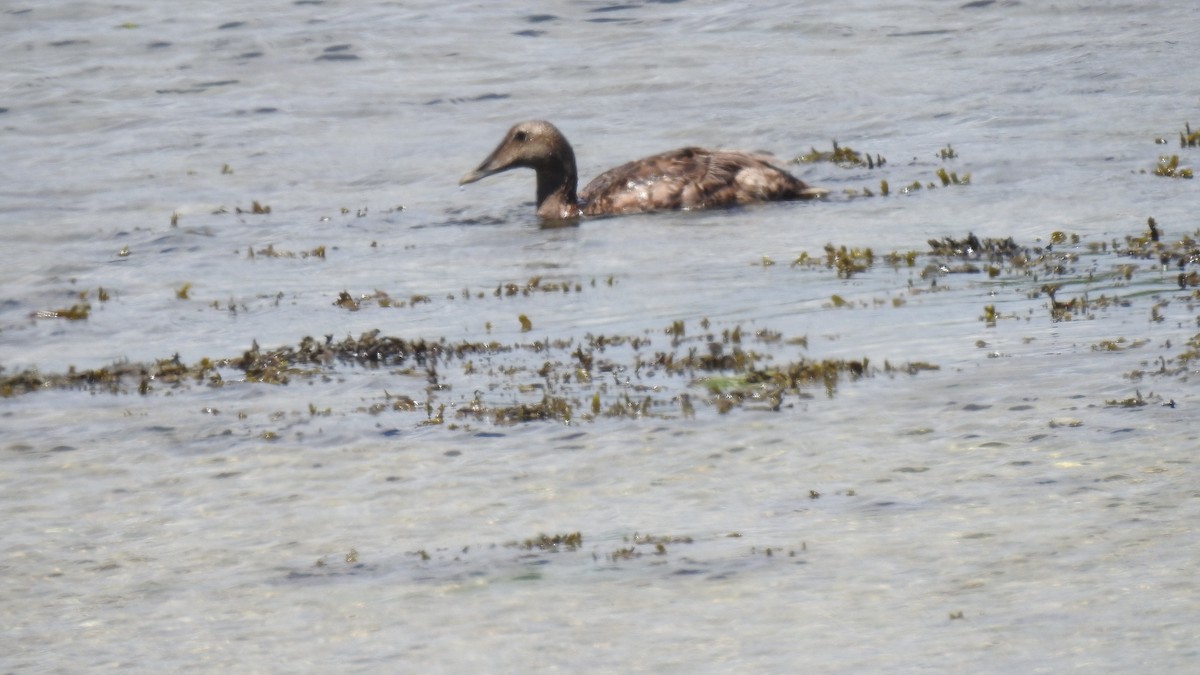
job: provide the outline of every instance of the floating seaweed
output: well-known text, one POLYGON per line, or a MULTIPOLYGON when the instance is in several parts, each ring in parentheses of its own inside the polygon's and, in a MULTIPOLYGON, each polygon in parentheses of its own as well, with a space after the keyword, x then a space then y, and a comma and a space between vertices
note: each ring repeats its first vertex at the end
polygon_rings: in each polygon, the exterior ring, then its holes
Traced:
POLYGON ((961 239, 946 237, 940 240, 929 239, 928 243, 934 255, 945 257, 954 257, 979 260, 984 259, 995 261, 1011 259, 1025 250, 1018 246, 1011 236, 1005 239, 987 238, 981 240, 972 233, 961 239))
POLYGON ((307 251, 301 251, 298 253, 290 250, 276 249, 273 243, 256 251, 253 247, 247 248, 247 258, 254 259, 258 257, 273 258, 308 258, 310 257, 322 259, 326 259, 326 246, 321 245, 307 251))
POLYGON ((874 262, 875 256, 870 248, 848 248, 844 245, 835 248, 833 244, 826 244, 825 249, 825 255, 826 267, 837 270, 838 277, 848 279, 855 274, 867 270, 874 262))
POLYGON ((1104 405, 1112 407, 1135 408, 1145 406, 1148 402, 1142 395, 1140 391, 1136 391, 1135 396, 1117 400, 1106 400, 1104 405))
POLYGON ((519 543, 513 542, 509 546, 530 550, 536 549, 540 551, 552 552, 575 551, 582 547, 583 537, 579 531, 571 533, 550 535, 540 534, 533 538, 526 539, 519 543))
POLYGON ((1149 339, 1128 340, 1123 337, 1112 340, 1103 340, 1091 346, 1092 351, 1111 352, 1121 351, 1129 349, 1141 347, 1149 343, 1149 339))
MULTIPOLYGON (((248 213, 257 215, 270 214, 272 208, 268 205, 264 205, 254 199, 251 206, 247 211, 239 207, 235 207, 236 213, 241 214, 248 213)), ((228 173, 232 173, 231 169, 228 173)))
POLYGON ((940 168, 935 172, 941 182, 943 187, 951 185, 965 185, 970 184, 970 174, 965 174, 961 177, 955 172, 947 172, 945 168, 940 168))
POLYGON ((39 319, 64 319, 70 321, 80 321, 88 319, 90 315, 91 308, 89 304, 85 302, 83 303, 77 303, 68 308, 53 310, 46 310, 35 312, 31 317, 39 319))
MULTIPOLYGON (((789 336, 762 326, 716 325, 702 317, 658 318, 658 324, 630 334, 590 334, 531 339, 532 321, 512 308, 523 330, 504 330, 510 341, 483 339, 406 339, 372 331, 345 337, 304 337, 297 344, 265 349, 255 342, 239 356, 185 363, 178 356, 142 364, 120 363, 88 371, 0 373, 0 395, 13 396, 52 388, 151 395, 189 387, 221 387, 234 381, 277 387, 300 381, 318 382, 345 367, 386 368, 399 384, 348 411, 376 416, 408 415, 414 425, 438 426, 446 430, 543 422, 576 425, 607 418, 691 419, 743 410, 770 413, 799 407, 794 402, 827 396, 861 378, 913 376, 939 366, 919 360, 893 364, 885 360, 798 358, 793 347, 808 349, 808 336, 789 336)), ((880 262, 894 269, 911 268, 908 287, 895 297, 869 298, 832 294, 824 305, 862 310, 905 306, 906 298, 940 289, 938 279, 944 274, 976 274, 980 285, 1000 287, 1021 284, 1027 306, 988 304, 979 318, 991 326, 1002 320, 1029 320, 1045 306, 1052 321, 1074 320, 1110 307, 1128 307, 1144 295, 1152 322, 1173 321, 1180 307, 1200 304, 1200 233, 1180 235, 1151 217, 1144 228, 1120 240, 1094 242, 1057 229, 1030 247, 1008 238, 950 237, 929 240, 929 251, 897 251, 878 257, 871 249, 829 243, 820 254, 799 253, 789 270, 771 264, 773 277, 814 274, 845 279, 868 272, 880 262), (1099 294, 1095 283, 1109 283, 1119 291, 1099 294), (927 288, 911 283, 918 278, 931 280, 927 288)), ((518 303, 545 293, 569 293, 617 284, 615 277, 576 280, 536 277, 452 294, 407 293, 397 298, 379 290, 357 296, 342 290, 333 304, 351 311, 369 307, 409 307, 445 301, 518 303)), ((1176 351, 1125 375, 1130 379, 1158 376, 1190 376, 1200 361, 1199 333, 1176 351)), ((1096 358, 1145 345, 1146 339, 1135 336, 1095 342, 1096 358)), ((110 293, 101 288, 77 294, 82 305, 93 294, 105 303, 110 293)), ((309 403, 308 416, 331 416, 331 406, 309 403)), ((646 553, 651 548, 632 545, 626 555, 646 553)), ((260 439, 280 439, 280 431, 266 430, 260 439)), ((266 257, 282 257, 286 252, 267 247, 266 257)))
POLYGON ((841 146, 835 139, 832 143, 832 151, 824 152, 812 148, 810 152, 793 158, 790 163, 797 164, 832 163, 843 168, 865 167, 871 169, 884 166, 886 162, 885 158, 877 154, 873 157, 869 154, 859 152, 847 146, 841 146))
POLYGON ((1179 155, 1172 155, 1168 156, 1160 156, 1156 167, 1153 173, 1157 176, 1163 177, 1189 179, 1193 178, 1193 169, 1186 167, 1181 167, 1179 155))
POLYGON ((1185 130, 1179 133, 1181 148, 1189 148, 1200 147, 1200 131, 1193 132, 1190 128, 1190 124, 1185 123, 1185 130))

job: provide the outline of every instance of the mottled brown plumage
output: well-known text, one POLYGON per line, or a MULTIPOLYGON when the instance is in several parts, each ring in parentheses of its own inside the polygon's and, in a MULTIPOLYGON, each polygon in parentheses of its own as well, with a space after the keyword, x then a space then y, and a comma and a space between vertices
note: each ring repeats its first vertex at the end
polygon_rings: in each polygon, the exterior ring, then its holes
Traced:
POLYGON ((548 122, 535 120, 514 125, 494 151, 473 171, 460 179, 460 186, 512 168, 531 168, 537 173, 537 214, 542 218, 558 220, 587 216, 627 214, 661 210, 714 208, 769 201, 808 199, 827 194, 825 189, 811 187, 774 164, 772 157, 756 154, 688 147, 632 161, 601 174, 577 194, 577 172, 573 150, 559 130, 548 122))

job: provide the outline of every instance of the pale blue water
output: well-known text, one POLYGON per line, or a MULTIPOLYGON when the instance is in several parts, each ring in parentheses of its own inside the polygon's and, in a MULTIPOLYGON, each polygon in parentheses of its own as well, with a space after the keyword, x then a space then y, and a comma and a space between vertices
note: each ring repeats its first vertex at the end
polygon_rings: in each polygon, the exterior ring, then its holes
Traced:
POLYGON ((525 346, 438 362, 438 389, 413 361, 374 370, 341 363, 283 386, 240 382, 230 368, 223 387, 153 383, 150 393, 47 389, 0 400, 1 667, 5 672, 152 671, 796 671, 1191 672, 1198 657, 1196 368, 1181 357, 1197 334, 1195 288, 1179 289, 1176 268, 1088 248, 1142 235, 1151 216, 1171 242, 1196 234, 1197 183, 1151 176, 1160 155, 1200 156, 1177 143, 1186 122, 1200 125, 1200 87, 1189 74, 1200 30, 1187 3, 827 2, 746 6, 703 2, 557 3, 526 10, 489 3, 265 3, 17 3, 0 8, 0 233, 0 361, 5 377, 31 367, 44 374, 178 357, 186 364, 372 330, 409 339, 525 346), (516 172, 457 187, 515 120, 550 118, 573 140, 583 179, 629 159, 686 144, 771 150, 786 158, 837 142, 888 158, 883 170, 797 164, 796 175, 834 191, 827 202, 587 221, 572 229, 540 230, 532 211, 533 176, 516 172), (769 365, 806 358, 933 363, 941 369, 840 381, 831 397, 819 386, 720 413, 699 377, 630 366, 663 353, 705 352, 735 327, 769 365), (974 233, 1044 247, 1055 230, 1082 238, 1059 246, 1064 272, 940 273, 925 241, 974 233), (501 425, 459 411, 540 401, 548 392, 578 402, 573 420, 501 425), (823 265, 791 265, 802 253, 823 260, 825 244, 873 248, 877 264, 847 279, 823 265), (1042 285, 1061 281, 1060 298, 1124 298, 1054 322, 1042 285), (580 381, 573 351, 600 335, 646 340, 598 349, 591 381, 580 381), (651 415, 589 418, 594 395, 604 408, 652 398, 651 415), (898 194, 911 181, 935 182, 938 167, 971 175, 971 184, 898 194), (579 550, 526 550, 527 538, 582 532, 579 550), (359 298, 382 291, 405 306, 337 307, 340 291, 359 298), (36 317, 84 301, 92 308, 86 322, 36 317), (568 292, 493 293, 537 277, 568 292), (914 268, 881 262, 884 252, 919 251, 914 268), (429 425, 425 402, 446 407, 444 425, 429 425), (849 197, 883 180, 890 197, 849 197), (665 331, 679 320, 688 332, 678 346, 665 331), (392 410, 396 395, 412 397, 416 410, 392 410), (1143 407, 1108 405, 1142 395, 1143 407))

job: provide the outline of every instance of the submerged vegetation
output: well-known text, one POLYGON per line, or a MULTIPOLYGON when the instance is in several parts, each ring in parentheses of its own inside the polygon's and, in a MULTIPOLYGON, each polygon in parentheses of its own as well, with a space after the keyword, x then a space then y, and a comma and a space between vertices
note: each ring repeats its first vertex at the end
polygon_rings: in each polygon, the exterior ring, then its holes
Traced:
POLYGON ((844 168, 864 167, 870 169, 883 166, 887 163, 885 158, 877 154, 873 157, 868 153, 861 153, 847 146, 842 146, 834 139, 831 152, 823 152, 813 148, 809 152, 793 158, 792 163, 801 164, 810 164, 824 162, 831 163, 844 168))
POLYGON ((1200 131, 1192 131, 1190 127, 1190 123, 1185 123, 1185 129, 1179 133, 1180 145, 1181 148, 1191 148, 1200 147, 1200 131))
MULTIPOLYGON (((488 576, 526 582, 537 581, 561 566, 576 570, 581 565, 600 567, 613 571, 640 566, 659 568, 668 575, 727 577, 750 564, 806 565, 812 552, 805 540, 754 541, 739 532, 703 535, 634 533, 591 537, 576 531, 550 534, 541 533, 524 539, 450 546, 427 545, 406 552, 403 565, 420 569, 422 578, 442 583, 469 580, 475 585, 488 576)), ((378 570, 395 562, 379 562, 351 547, 347 552, 337 551, 318 558, 310 566, 289 570, 285 576, 292 581, 360 574, 365 570, 378 570)), ((837 495, 850 499, 856 497, 855 490, 845 490, 837 495)), ((810 490, 810 499, 820 494, 810 490)))
POLYGON ((1161 177, 1190 179, 1193 178, 1193 172, 1191 168, 1180 166, 1180 159, 1179 155, 1171 155, 1169 156, 1160 156, 1154 174, 1161 177))
MULTIPOLYGON (((61 319, 69 321, 83 321, 88 319, 91 313, 92 306, 88 301, 91 295, 90 289, 75 294, 79 301, 68 307, 51 310, 42 310, 31 313, 30 317, 34 319, 61 319)), ((107 302, 110 298, 110 292, 103 287, 97 287, 96 292, 96 299, 101 303, 107 302)))
POLYGON ((448 411, 458 421, 487 421, 500 426, 547 419, 564 423, 601 417, 658 417, 694 415, 696 401, 706 401, 721 414, 748 404, 777 411, 788 396, 809 396, 806 390, 816 386, 832 397, 840 382, 881 374, 912 374, 937 367, 920 362, 872 367, 867 360, 805 359, 772 364, 775 355, 743 347, 740 326, 719 336, 708 332, 682 338, 683 322, 676 322, 669 350, 651 350, 652 337, 587 335, 582 339, 513 343, 408 339, 383 335, 377 330, 342 339, 306 337, 296 345, 264 350, 256 342, 239 357, 208 359, 187 365, 177 356, 147 364, 127 363, 94 370, 69 369, 66 373, 44 374, 30 370, 8 375, 0 369, 0 395, 7 397, 49 388, 141 394, 190 386, 223 387, 236 382, 275 385, 326 375, 345 365, 390 369, 399 377, 423 379, 422 405, 413 397, 388 395, 392 410, 425 413, 424 424, 447 424, 448 411), (487 379, 468 402, 439 402, 439 393, 454 389, 459 380, 476 381, 481 375, 487 379), (539 396, 508 404, 484 401, 481 390, 498 388, 539 396), (671 380, 701 389, 693 394, 679 389, 671 380), (545 360, 530 363, 524 354, 545 360))
MULTIPOLYGON (((254 342, 239 355, 203 358, 188 364, 177 355, 148 363, 121 362, 95 369, 68 368, 64 373, 0 370, 0 396, 9 397, 49 389, 148 395, 189 389, 324 381, 347 368, 384 369, 400 389, 360 409, 370 414, 403 413, 415 416, 417 425, 469 429, 482 424, 503 426, 541 421, 574 424, 605 418, 694 418, 708 410, 720 416, 736 410, 780 411, 817 396, 832 397, 845 385, 869 377, 908 377, 940 367, 915 358, 897 364, 885 359, 809 356, 809 335, 786 335, 766 327, 734 323, 718 328, 707 319, 684 319, 622 335, 585 333, 553 337, 536 336, 532 312, 523 306, 504 333, 519 339, 402 338, 375 329, 344 338, 306 336, 293 345, 265 348, 254 342)), ((871 249, 827 243, 820 252, 800 252, 789 267, 793 271, 833 275, 846 282, 865 274, 907 271, 909 283, 897 296, 867 299, 840 292, 828 297, 820 306, 839 311, 902 309, 925 294, 947 290, 951 278, 971 278, 985 287, 1025 286, 1026 311, 1016 311, 1011 303, 987 302, 969 316, 991 331, 1007 321, 1029 321, 1039 306, 1051 323, 1094 318, 1097 312, 1145 303, 1149 325, 1164 322, 1173 300, 1182 299, 1190 309, 1200 302, 1200 233, 1173 237, 1151 217, 1142 231, 1119 239, 1095 242, 1058 230, 1033 245, 1021 245, 1012 238, 948 237, 928 241, 928 251, 895 251, 879 254, 871 249), (1151 275, 1166 282, 1148 289, 1140 279, 1151 275), (1097 264, 1100 259, 1113 261, 1108 269, 1097 264)), ((618 279, 551 279, 535 276, 521 282, 502 282, 492 287, 441 295, 412 293, 400 299, 378 290, 367 294, 335 293, 334 305, 353 312, 454 302, 501 301, 576 293, 617 285, 618 279)), ((1199 333, 1177 354, 1126 374, 1129 379, 1192 373, 1200 362, 1199 333)), ((78 293, 79 302, 66 309, 38 312, 33 319, 88 320, 91 300, 109 301, 109 290, 78 293)), ((1137 335, 1094 342, 1090 351, 1098 356, 1146 346, 1148 339, 1137 335)), ((195 293, 189 282, 174 290, 181 301, 195 293)), ((329 415, 329 405, 311 404, 310 415, 329 415)))
MULTIPOLYGON (((853 170, 862 169, 873 170, 882 169, 888 162, 881 154, 862 153, 833 140, 831 152, 820 151, 814 148, 808 152, 792 159, 792 164, 831 164, 842 169, 853 170)), ((942 187, 970 185, 971 177, 969 173, 960 174, 944 167, 939 167, 934 170, 936 181, 909 176, 897 184, 901 186, 896 192, 902 194, 942 187)), ((892 184, 884 177, 879 182, 876 190, 865 186, 860 189, 844 188, 842 193, 849 197, 860 197, 889 196, 893 193, 892 184)), ((948 144, 933 154, 940 163, 958 159, 959 154, 948 144)), ((918 161, 914 157, 914 164, 918 161)))
POLYGON ((86 303, 77 303, 68 308, 38 311, 33 316, 39 319, 64 319, 70 321, 78 321, 85 320, 90 316, 91 306, 86 303))
MULTIPOLYGON (((1194 177, 1193 169, 1181 164, 1182 160, 1179 154, 1159 155, 1153 174, 1160 177, 1190 179, 1194 177)), ((1189 149, 1200 147, 1200 131, 1193 132, 1190 127, 1190 123, 1185 123, 1185 129, 1179 132, 1179 143, 1181 150, 1185 151, 1189 149)), ((1161 145, 1166 143, 1166 138, 1159 138, 1156 142, 1161 145)))

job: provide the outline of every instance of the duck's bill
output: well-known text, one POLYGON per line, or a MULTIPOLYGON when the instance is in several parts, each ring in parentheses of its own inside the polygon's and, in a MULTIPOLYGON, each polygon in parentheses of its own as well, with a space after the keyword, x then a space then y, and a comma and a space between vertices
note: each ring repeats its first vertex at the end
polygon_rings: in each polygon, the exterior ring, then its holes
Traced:
POLYGON ((503 145, 494 151, 473 171, 463 176, 459 181, 460 186, 465 184, 472 183, 484 178, 506 170, 512 167, 510 163, 503 160, 500 156, 504 146, 503 145))
POLYGON ((459 184, 460 186, 475 182, 489 176, 499 172, 500 171, 485 168, 485 166, 482 166, 477 169, 465 175, 460 179, 459 184))

